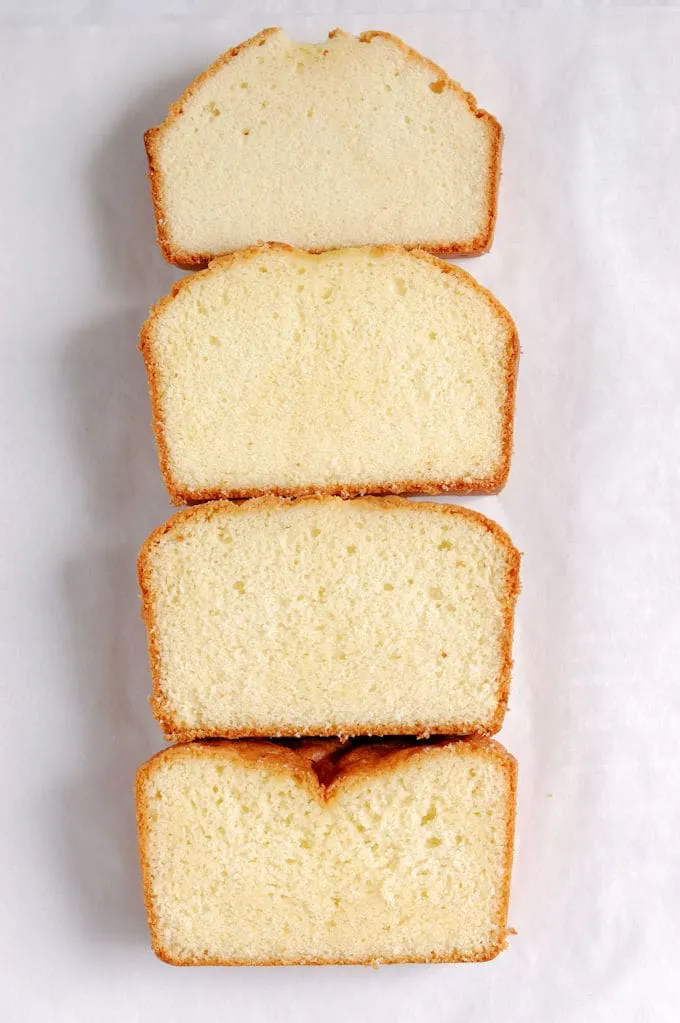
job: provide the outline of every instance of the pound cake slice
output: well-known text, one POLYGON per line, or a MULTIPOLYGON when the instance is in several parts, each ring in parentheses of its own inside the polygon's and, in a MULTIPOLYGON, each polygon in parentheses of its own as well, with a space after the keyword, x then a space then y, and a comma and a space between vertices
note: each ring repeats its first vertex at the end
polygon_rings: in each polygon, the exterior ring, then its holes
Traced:
POLYGON ((215 261, 208 270, 183 279, 152 311, 141 333, 162 471, 174 504, 221 498, 242 498, 271 492, 292 496, 312 492, 352 496, 363 493, 495 492, 505 483, 509 469, 518 342, 514 325, 506 310, 467 273, 427 254, 396 248, 348 249, 317 255, 279 245, 265 245, 215 261))
POLYGON ((423 745, 412 741, 365 746, 338 753, 333 743, 326 755, 318 742, 292 749, 269 742, 225 741, 169 747, 140 768, 137 778, 137 811, 143 884, 154 952, 173 965, 268 965, 480 961, 491 959, 505 947, 515 809, 516 765, 512 757, 496 742, 476 739, 423 745))
POLYGON ((518 591, 519 555, 502 528, 476 512, 450 505, 385 498, 342 499, 316 496, 294 501, 272 497, 236 504, 215 501, 177 514, 149 537, 139 556, 139 574, 153 679, 153 711, 168 738, 178 740, 204 737, 495 733, 501 726, 508 698, 514 606, 518 591))
POLYGON ((244 248, 263 240, 278 240, 316 251, 357 244, 386 243, 420 247, 444 255, 473 255, 485 251, 491 242, 495 219, 502 133, 498 122, 441 69, 390 34, 369 31, 356 38, 336 29, 325 42, 314 45, 291 42, 280 29, 270 28, 219 57, 173 104, 165 121, 145 134, 159 245, 168 261, 190 270, 207 264, 214 256, 244 248))

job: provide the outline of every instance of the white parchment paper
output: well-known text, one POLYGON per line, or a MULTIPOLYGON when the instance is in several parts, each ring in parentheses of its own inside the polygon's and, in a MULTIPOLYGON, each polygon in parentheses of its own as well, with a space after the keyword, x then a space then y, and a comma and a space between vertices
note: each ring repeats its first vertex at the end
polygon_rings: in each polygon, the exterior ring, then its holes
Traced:
POLYGON ((680 902, 680 489, 678 472, 680 375, 680 13, 673 9, 486 5, 467 11, 458 3, 377 4, 179 2, 6 2, 0 6, 0 279, 2 286, 0 365, 0 477, 3 481, 1 603, 2 652, 0 1018, 5 1023, 122 1023, 199 1020, 456 1021, 524 1023, 663 1023, 680 1018, 680 974, 677 963, 680 902), (155 960, 148 948, 136 859, 132 782, 135 767, 163 744, 148 708, 149 676, 135 580, 135 554, 145 535, 171 512, 158 472, 137 331, 149 307, 177 276, 156 250, 141 137, 194 75, 223 50, 273 22, 299 38, 321 39, 330 28, 391 30, 442 65, 502 121, 506 134, 498 226, 492 253, 464 264, 508 306, 522 340, 514 466, 504 494, 468 502, 503 523, 525 553, 510 711, 501 738, 521 763, 518 837, 510 920, 519 933, 498 961, 477 966, 174 971, 155 960))

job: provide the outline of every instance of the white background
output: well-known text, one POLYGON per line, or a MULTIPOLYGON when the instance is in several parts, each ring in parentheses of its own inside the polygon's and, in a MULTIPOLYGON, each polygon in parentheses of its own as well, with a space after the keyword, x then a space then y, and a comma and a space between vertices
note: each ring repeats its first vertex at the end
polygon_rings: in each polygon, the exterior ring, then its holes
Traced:
POLYGON ((680 442, 680 12, 667 9, 606 9, 484 3, 471 13, 458 3, 380 4, 272 3, 207 3, 5 2, 0 5, 0 279, 2 286, 0 356, 2 710, 0 872, 0 1019, 5 1023, 90 1023, 200 1020, 455 1021, 522 1023, 676 1021, 679 1016, 678 919, 680 912, 680 496, 678 453, 680 442), (177 970, 159 963, 149 951, 136 862, 132 783, 135 767, 163 744, 147 705, 149 678, 136 588, 135 556, 142 539, 171 512, 159 478, 137 333, 148 308, 177 277, 156 250, 142 138, 188 81, 220 52, 268 24, 280 24, 294 37, 319 41, 330 28, 392 30, 442 65, 500 119, 506 131, 498 226, 492 253, 464 265, 503 300, 516 319, 522 343, 514 466, 503 495, 470 502, 505 525, 525 554, 510 712, 501 737, 521 763, 518 839, 510 922, 519 932, 500 959, 480 966, 177 970))

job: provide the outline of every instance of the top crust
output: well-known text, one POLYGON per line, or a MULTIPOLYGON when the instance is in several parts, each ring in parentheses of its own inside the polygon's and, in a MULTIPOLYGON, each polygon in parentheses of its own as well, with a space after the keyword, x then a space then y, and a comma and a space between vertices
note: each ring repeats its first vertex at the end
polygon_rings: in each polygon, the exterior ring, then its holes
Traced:
POLYGON ((428 755, 429 750, 449 748, 450 753, 463 756, 479 753, 499 763, 513 778, 516 773, 516 760, 497 740, 481 736, 465 737, 441 736, 423 741, 408 737, 388 737, 378 740, 355 739, 344 741, 327 738, 313 738, 276 740, 254 739, 216 739, 176 744, 157 753, 137 770, 137 802, 142 803, 143 785, 157 766, 184 758, 205 757, 237 761, 261 769, 292 775, 321 802, 328 802, 341 786, 356 778, 370 778, 395 769, 399 764, 413 756, 428 755))
MULTIPOLYGON (((264 29, 251 38, 223 53, 189 85, 176 102, 171 104, 167 116, 159 125, 147 130, 144 137, 148 161, 148 171, 157 229, 157 241, 163 255, 168 262, 184 270, 203 269, 217 256, 226 254, 234 249, 196 252, 185 249, 173 242, 168 221, 165 198, 165 182, 161 164, 160 151, 165 132, 183 117, 187 101, 195 95, 205 83, 231 61, 249 48, 263 46, 269 38, 283 31, 279 26, 264 29)), ((410 47, 394 34, 380 31, 367 31, 357 36, 359 42, 369 44, 375 39, 387 41, 399 50, 405 58, 435 76, 436 91, 450 90, 465 100, 471 113, 486 125, 491 143, 486 202, 487 217, 484 227, 476 236, 464 241, 449 239, 403 243, 405 248, 420 249, 441 257, 476 256, 487 252, 491 246, 496 222, 498 189, 500 178, 500 161, 503 138, 502 128, 493 116, 478 106, 474 95, 466 91, 438 65, 410 47)), ((348 33, 337 28, 329 33, 328 38, 349 37, 348 33)), ((338 247, 333 243, 308 251, 319 252, 338 247)), ((385 242, 384 238, 374 238, 376 245, 385 242)))

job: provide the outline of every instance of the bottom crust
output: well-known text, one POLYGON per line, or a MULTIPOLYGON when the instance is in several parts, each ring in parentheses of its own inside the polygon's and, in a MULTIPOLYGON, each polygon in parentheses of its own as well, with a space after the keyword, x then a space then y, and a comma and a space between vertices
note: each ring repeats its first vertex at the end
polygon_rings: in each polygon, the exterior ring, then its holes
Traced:
POLYGON ((188 958, 183 960, 175 959, 164 950, 153 945, 153 951, 160 960, 169 965, 184 967, 207 966, 258 967, 291 966, 362 966, 377 969, 382 966, 393 965, 418 964, 479 963, 491 961, 508 947, 507 939, 489 951, 485 951, 473 956, 460 954, 455 951, 448 956, 410 957, 401 957, 374 959, 318 959, 310 958, 267 960, 250 960, 244 959, 224 960, 209 958, 188 958))
POLYGON ((418 741, 426 741, 432 736, 457 736, 462 738, 476 736, 491 737, 497 734, 502 725, 507 708, 508 694, 506 689, 502 695, 493 717, 488 723, 468 722, 438 722, 429 724, 418 722, 401 725, 393 723, 357 724, 342 727, 334 724, 323 726, 314 725, 304 728, 283 724, 273 728, 240 728, 232 730, 217 726, 213 728, 181 728, 164 711, 163 699, 152 699, 154 717, 160 723, 164 736, 169 742, 184 743, 196 740, 281 739, 300 739, 307 735, 325 739, 335 739, 344 742, 352 738, 377 739, 386 736, 409 736, 418 741))
POLYGON ((174 506, 194 505, 221 499, 238 501, 268 496, 273 496, 293 499, 307 496, 353 498, 369 496, 454 496, 497 495, 503 488, 507 480, 510 464, 510 450, 503 457, 503 462, 494 476, 474 479, 415 481, 404 480, 395 482, 357 483, 339 483, 327 486, 276 487, 235 489, 231 488, 215 488, 191 489, 173 477, 165 459, 161 458, 161 468, 171 501, 174 506))

